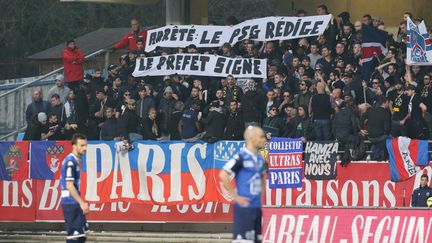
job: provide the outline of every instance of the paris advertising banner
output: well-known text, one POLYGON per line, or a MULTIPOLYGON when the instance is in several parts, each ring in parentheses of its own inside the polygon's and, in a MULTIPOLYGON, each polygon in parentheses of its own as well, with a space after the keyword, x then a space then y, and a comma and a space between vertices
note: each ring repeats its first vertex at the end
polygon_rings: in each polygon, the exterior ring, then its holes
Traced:
MULTIPOLYGON (((83 160, 81 189, 85 198, 91 205, 90 220, 109 221, 157 221, 172 222, 176 221, 203 222, 230 222, 232 210, 229 197, 220 184, 217 176, 220 169, 245 143, 240 141, 221 141, 214 144, 200 143, 187 143, 178 141, 164 142, 143 142, 135 143, 135 149, 128 153, 118 152, 115 142, 90 142, 86 156, 83 160)), ((394 207, 409 206, 411 193, 418 185, 422 171, 405 182, 406 198, 404 198, 404 183, 395 183, 390 180, 388 163, 376 162, 353 162, 347 167, 337 166, 338 175, 336 179, 326 180, 310 180, 303 178, 301 188, 286 188, 270 189, 268 180, 263 204, 271 206, 365 206, 394 207)), ((32 179, 8 181, 0 179, 0 221, 11 221, 58 220, 62 219, 60 202, 59 179, 32 179)), ((54 155, 50 154, 47 169, 57 164, 51 162, 54 155)), ((425 167, 424 172, 432 177, 431 167, 425 167)))

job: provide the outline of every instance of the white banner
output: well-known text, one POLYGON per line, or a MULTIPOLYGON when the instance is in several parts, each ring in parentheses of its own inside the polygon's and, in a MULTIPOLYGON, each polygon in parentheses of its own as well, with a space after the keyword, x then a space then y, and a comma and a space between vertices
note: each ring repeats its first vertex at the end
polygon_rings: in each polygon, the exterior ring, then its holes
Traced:
POLYGON ((411 65, 432 65, 432 47, 430 39, 424 21, 423 21, 417 26, 408 16, 407 23, 407 63, 411 65))
POLYGON ((248 20, 233 26, 197 25, 172 25, 150 30, 148 32, 146 43, 145 51, 149 52, 153 50, 157 47, 185 47, 191 44, 201 47, 219 47, 227 42, 233 44, 246 39, 261 41, 284 40, 320 35, 324 32, 331 18, 331 15, 321 15, 319 16, 297 17, 268 17, 248 20))
POLYGON ((232 75, 237 78, 265 78, 267 74, 267 59, 239 58, 230 58, 221 56, 200 54, 174 54, 170 55, 142 58, 137 59, 136 67, 133 73, 133 77, 152 76, 161 76, 174 74, 185 75, 209 76, 218 77, 225 77, 228 75, 232 75))

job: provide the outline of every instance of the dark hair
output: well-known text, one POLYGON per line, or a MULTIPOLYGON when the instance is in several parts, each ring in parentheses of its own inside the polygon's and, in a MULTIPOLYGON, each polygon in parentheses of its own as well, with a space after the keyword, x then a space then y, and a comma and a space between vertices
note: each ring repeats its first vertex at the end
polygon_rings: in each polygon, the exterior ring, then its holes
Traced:
POLYGON ((306 11, 303 9, 299 9, 296 11, 296 15, 305 14, 306 14, 306 11))
POLYGON ((362 18, 368 18, 370 21, 372 18, 370 14, 366 14, 362 16, 364 17, 362 18))
POLYGON ((326 13, 328 13, 328 9, 326 5, 324 4, 320 4, 320 6, 319 4, 317 8, 321 8, 325 10, 326 13))
POLYGON ((397 70, 398 69, 398 65, 394 63, 392 63, 388 65, 393 67, 393 69, 397 70))
POLYGON ((72 138, 72 144, 75 145, 76 145, 78 140, 87 140, 87 136, 83 134, 77 133, 75 133, 72 138))
POLYGON ((423 174, 422 173, 421 178, 426 178, 427 182, 428 180, 429 179, 427 174, 423 174))
POLYGON ((137 39, 136 42, 137 45, 139 42, 145 43, 144 42, 142 39, 137 39))
POLYGON ((284 77, 283 73, 279 72, 277 72, 274 76, 278 75, 282 77, 283 78, 284 77))
POLYGON ((376 105, 379 106, 380 106, 386 102, 387 100, 387 98, 383 96, 379 96, 376 101, 376 105))
POLYGON ((50 98, 52 99, 53 98, 60 99, 60 96, 56 93, 53 94, 53 96, 52 94, 50 98))

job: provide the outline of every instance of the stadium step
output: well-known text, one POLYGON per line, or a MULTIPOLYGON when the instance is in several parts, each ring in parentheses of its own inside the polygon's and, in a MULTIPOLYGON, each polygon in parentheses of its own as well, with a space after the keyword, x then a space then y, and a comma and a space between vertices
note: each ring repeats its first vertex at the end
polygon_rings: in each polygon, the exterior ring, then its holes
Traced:
MULTIPOLYGON (((127 232, 94 232, 89 235, 86 242, 97 243, 101 243, 116 242, 120 243, 125 242, 156 243, 225 243, 230 241, 231 234, 227 233, 178 233, 156 232, 147 233, 127 232)), ((42 232, 20 231, 0 231, 0 243, 6 242, 11 243, 25 243, 29 242, 36 243, 48 242, 50 243, 65 242, 65 232, 42 232)))

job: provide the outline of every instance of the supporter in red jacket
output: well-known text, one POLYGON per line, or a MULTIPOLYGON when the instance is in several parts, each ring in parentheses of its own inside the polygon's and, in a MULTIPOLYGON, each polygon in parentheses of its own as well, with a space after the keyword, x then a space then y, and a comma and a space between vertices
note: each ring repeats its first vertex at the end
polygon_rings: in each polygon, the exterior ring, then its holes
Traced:
POLYGON ((147 33, 147 30, 141 27, 138 20, 134 18, 134 19, 131 20, 131 31, 126 34, 112 49, 114 50, 123 48, 128 45, 129 50, 132 51, 139 49, 137 45, 137 40, 142 40, 144 44, 145 45, 147 33))
POLYGON ((85 59, 84 55, 76 45, 74 40, 67 41, 67 46, 63 51, 62 56, 64 68, 64 72, 67 85, 72 90, 77 90, 79 83, 83 78, 84 71, 82 63, 83 64, 85 59))

